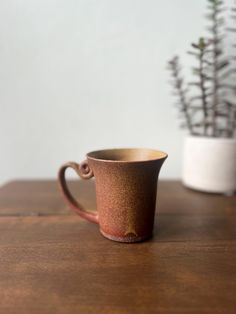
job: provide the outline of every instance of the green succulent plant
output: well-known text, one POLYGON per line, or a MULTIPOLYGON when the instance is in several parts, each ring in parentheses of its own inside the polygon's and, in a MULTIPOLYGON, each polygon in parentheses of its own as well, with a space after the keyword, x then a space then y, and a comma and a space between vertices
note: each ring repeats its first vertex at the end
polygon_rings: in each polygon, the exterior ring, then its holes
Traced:
MULTIPOLYGON (((224 40, 227 30, 236 34, 236 27, 232 27, 225 29, 224 15, 225 10, 223 1, 217 0, 208 0, 206 19, 210 21, 208 27, 209 36, 199 38, 199 40, 191 44, 191 50, 187 52, 194 57, 197 63, 192 70, 194 80, 186 83, 181 73, 181 68, 178 56, 174 56, 168 63, 168 67, 171 72, 173 86, 175 94, 178 98, 178 105, 181 115, 184 119, 183 127, 187 127, 190 133, 197 136, 220 137, 232 138, 235 134, 236 128, 236 103, 234 100, 236 96, 236 86, 230 83, 235 81, 234 76, 236 72, 234 64, 236 57, 227 56, 224 51, 224 40), (190 97, 190 88, 192 95, 190 97)), ((236 22, 236 7, 231 9, 232 15, 232 21, 236 22)), ((236 49, 236 43, 234 43, 232 48, 236 49)))

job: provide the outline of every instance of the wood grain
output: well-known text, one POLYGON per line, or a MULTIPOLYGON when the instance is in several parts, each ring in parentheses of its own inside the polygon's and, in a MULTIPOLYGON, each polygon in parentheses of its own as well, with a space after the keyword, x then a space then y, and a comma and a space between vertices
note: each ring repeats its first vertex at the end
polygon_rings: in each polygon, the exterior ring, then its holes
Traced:
MULTIPOLYGON (((158 212, 154 236, 150 241, 137 244, 123 244, 110 241, 101 236, 97 226, 83 220, 66 208, 58 191, 55 181, 11 182, 0 189, 0 313, 141 313, 236 313, 236 197, 217 196, 194 192, 183 188, 179 182, 160 182, 158 194, 158 212)), ((94 187, 93 182, 71 182, 72 189, 89 209, 95 209, 94 187)))

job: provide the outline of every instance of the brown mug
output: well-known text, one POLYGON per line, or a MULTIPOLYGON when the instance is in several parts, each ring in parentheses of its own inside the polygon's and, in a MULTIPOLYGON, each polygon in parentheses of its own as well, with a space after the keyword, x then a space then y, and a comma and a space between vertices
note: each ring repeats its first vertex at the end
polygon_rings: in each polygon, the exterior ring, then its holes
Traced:
POLYGON ((88 153, 86 160, 79 164, 75 162, 68 162, 61 166, 59 173, 59 181, 61 189, 68 204, 73 209, 82 217, 92 222, 99 224, 102 235, 109 239, 121 242, 137 242, 142 241, 152 236, 156 203, 157 186, 158 176, 162 165, 167 157, 166 153, 160 151, 148 149, 110 149, 106 150, 101 150, 88 153), (86 211, 82 207, 72 195, 68 188, 65 177, 65 172, 67 168, 73 168, 78 175, 83 179, 89 179, 95 176, 97 211, 86 211))

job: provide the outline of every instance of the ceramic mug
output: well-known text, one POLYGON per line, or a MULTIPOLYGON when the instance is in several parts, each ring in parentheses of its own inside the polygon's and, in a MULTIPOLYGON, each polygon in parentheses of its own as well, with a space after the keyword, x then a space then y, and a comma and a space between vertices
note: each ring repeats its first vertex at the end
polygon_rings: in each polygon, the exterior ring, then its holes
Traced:
POLYGON ((110 149, 106 150, 101 150, 88 153, 86 160, 79 164, 75 162, 68 162, 61 166, 59 173, 59 181, 62 192, 69 206, 77 212, 82 217, 92 222, 99 224, 102 235, 111 240, 122 242, 137 242, 142 241, 152 236, 156 203, 157 186, 158 176, 162 165, 167 157, 166 153, 160 151, 149 149, 110 149), (65 174, 67 168, 72 168, 83 179, 89 179, 95 176, 97 211, 88 211, 84 209, 71 194, 66 183, 65 174))

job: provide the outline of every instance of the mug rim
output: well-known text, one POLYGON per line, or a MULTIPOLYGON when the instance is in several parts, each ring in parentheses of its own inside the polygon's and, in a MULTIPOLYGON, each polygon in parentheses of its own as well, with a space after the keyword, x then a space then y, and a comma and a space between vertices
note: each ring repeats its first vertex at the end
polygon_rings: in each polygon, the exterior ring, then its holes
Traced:
POLYGON ((116 148, 104 149, 92 151, 86 154, 87 158, 92 160, 105 162, 114 163, 133 163, 148 162, 152 161, 163 160, 167 158, 168 154, 160 150, 155 149, 143 148, 135 148, 137 147, 132 148, 128 147, 128 148, 123 147, 125 148, 116 148), (131 151, 129 152, 136 151, 145 151, 154 154, 156 154, 156 157, 150 158, 145 158, 137 160, 127 160, 106 158, 102 158, 96 157, 96 154, 99 154, 107 152, 118 152, 127 151, 131 151))

